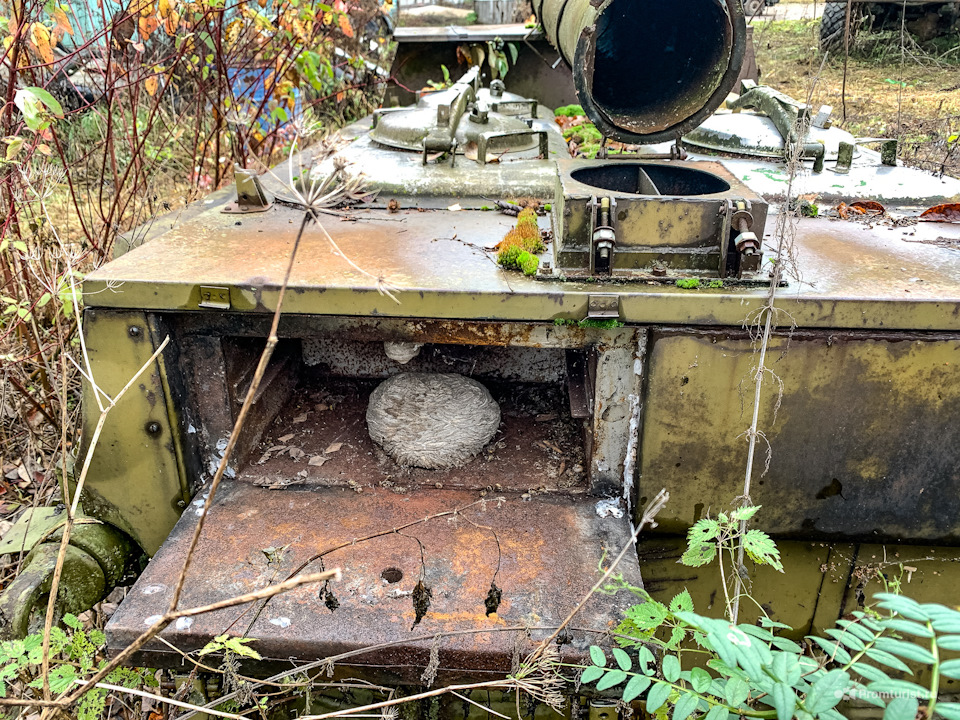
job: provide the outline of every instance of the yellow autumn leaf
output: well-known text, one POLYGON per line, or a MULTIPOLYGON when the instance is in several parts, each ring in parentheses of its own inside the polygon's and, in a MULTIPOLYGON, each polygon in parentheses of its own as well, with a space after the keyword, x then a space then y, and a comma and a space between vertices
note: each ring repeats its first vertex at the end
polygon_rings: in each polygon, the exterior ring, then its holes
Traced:
POLYGON ((64 10, 57 6, 53 11, 53 15, 57 28, 61 30, 64 33, 73 36, 74 32, 72 26, 68 17, 64 10))
POLYGON ((148 17, 141 17, 139 21, 139 30, 142 41, 147 41, 152 33, 156 30, 159 25, 159 22, 155 16, 152 15, 148 17))
POLYGON ((158 79, 156 74, 145 79, 144 86, 147 91, 151 97, 155 96, 158 88, 158 79))
POLYGON ((174 36, 179 25, 180 17, 176 11, 171 11, 163 21, 164 32, 169 36, 174 36))
POLYGON ((38 55, 45 63, 54 63, 54 57, 51 46, 50 32, 43 24, 35 22, 31 26, 30 38, 31 44, 38 55))
POLYGON ((174 9, 174 6, 171 0, 159 0, 158 5, 158 13, 162 19, 166 19, 171 13, 174 9))

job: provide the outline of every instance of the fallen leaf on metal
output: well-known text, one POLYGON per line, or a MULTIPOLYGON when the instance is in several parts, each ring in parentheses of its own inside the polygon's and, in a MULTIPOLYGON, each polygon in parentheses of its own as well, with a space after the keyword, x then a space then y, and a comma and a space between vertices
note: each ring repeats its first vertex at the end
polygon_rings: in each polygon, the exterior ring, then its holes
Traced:
POLYGON ((294 438, 295 434, 291 433, 278 438, 278 442, 281 443, 285 443, 289 441, 294 438))
POLYGON ((343 442, 335 442, 330 445, 326 448, 324 452, 328 454, 336 452, 341 449, 343 442))
POLYGON ((308 415, 305 413, 302 414, 297 416, 293 418, 293 423, 296 424, 302 423, 306 422, 308 415))
POLYGON ((328 458, 322 455, 317 455, 311 457, 308 462, 308 465, 318 467, 323 465, 328 459, 328 458))
POLYGON ((935 206, 928 209, 921 214, 919 220, 927 222, 960 222, 960 203, 950 203, 935 206))

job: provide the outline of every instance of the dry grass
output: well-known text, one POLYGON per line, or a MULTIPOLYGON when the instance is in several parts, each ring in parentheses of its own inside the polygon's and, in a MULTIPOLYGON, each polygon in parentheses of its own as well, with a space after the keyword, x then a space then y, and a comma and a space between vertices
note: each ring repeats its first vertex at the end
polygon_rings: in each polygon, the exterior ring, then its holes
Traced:
MULTIPOLYGON (((863 33, 858 36, 847 66, 846 117, 844 121, 843 81, 844 67, 842 54, 829 59, 822 73, 813 105, 833 105, 835 123, 859 137, 898 137, 903 143, 901 158, 906 162, 960 177, 960 143, 948 144, 948 138, 960 131, 960 36, 940 39, 920 48, 908 35, 902 53, 899 32, 863 33)), ((798 99, 805 96, 810 76, 818 71, 822 58, 818 45, 819 20, 771 22, 756 28, 755 40, 762 81, 798 99)))

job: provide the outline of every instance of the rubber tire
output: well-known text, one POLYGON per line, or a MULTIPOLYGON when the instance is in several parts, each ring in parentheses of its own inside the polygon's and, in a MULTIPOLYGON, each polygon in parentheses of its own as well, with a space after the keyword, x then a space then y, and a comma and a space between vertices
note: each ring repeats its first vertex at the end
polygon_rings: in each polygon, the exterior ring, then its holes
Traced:
MULTIPOLYGON (((833 51, 838 49, 842 50, 844 45, 843 33, 846 22, 846 2, 826 2, 821 19, 819 36, 820 40, 820 47, 822 51, 833 51)), ((851 45, 856 29, 856 8, 854 5, 851 9, 851 45)))
POLYGON ((757 15, 760 15, 764 11, 766 4, 764 0, 744 0, 743 4, 744 14, 748 19, 757 15))

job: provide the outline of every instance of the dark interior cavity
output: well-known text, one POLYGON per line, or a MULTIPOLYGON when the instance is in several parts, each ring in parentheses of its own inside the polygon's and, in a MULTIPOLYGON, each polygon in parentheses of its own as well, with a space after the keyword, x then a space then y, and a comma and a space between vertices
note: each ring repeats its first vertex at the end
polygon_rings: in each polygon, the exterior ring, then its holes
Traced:
POLYGON ((598 16, 593 78, 593 96, 598 107, 614 123, 633 132, 653 132, 668 128, 690 117, 703 107, 719 85, 727 66, 732 30, 723 6, 716 0, 666 0, 644 4, 640 11, 635 0, 615 0, 598 16))
POLYGON ((720 177, 704 171, 686 167, 620 162, 613 163, 577 169, 571 172, 571 176, 575 181, 597 188, 614 192, 647 195, 685 196, 706 195, 730 191, 730 185, 720 177))

